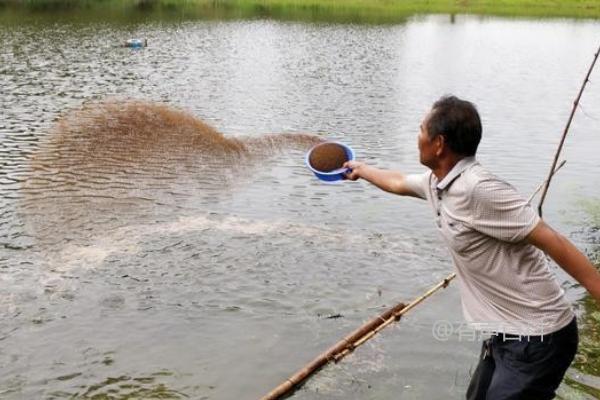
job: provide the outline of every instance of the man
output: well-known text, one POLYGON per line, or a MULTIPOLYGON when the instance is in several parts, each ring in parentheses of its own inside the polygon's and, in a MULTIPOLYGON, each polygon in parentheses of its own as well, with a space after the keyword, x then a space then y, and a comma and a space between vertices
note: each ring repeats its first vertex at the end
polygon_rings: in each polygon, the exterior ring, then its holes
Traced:
POLYGON ((512 186, 487 171, 475 158, 482 130, 479 114, 473 104, 453 96, 446 96, 437 101, 422 122, 418 139, 420 162, 431 170, 421 175, 405 175, 399 172, 379 169, 356 161, 349 161, 344 165, 352 170, 345 176, 351 180, 364 179, 385 191, 400 195, 417 197, 426 200, 432 208, 438 230, 449 249, 456 267, 465 319, 479 329, 495 333, 483 344, 480 360, 467 391, 467 399, 507 400, 512 399, 546 400, 552 398, 577 350, 578 338, 575 316, 560 287, 550 270, 544 252, 587 289, 596 300, 600 302, 600 274, 590 262, 571 242, 548 226, 512 186))

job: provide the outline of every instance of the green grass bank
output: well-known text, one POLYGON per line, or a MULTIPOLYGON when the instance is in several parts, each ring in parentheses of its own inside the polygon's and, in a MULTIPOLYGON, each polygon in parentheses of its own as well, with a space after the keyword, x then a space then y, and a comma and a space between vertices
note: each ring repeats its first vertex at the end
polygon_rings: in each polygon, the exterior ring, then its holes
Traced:
POLYGON ((130 17, 134 15, 162 18, 207 19, 237 19, 270 18, 282 20, 322 21, 364 23, 392 23, 402 21, 411 16, 422 14, 466 14, 517 17, 556 18, 600 18, 600 0, 443 0, 247 0, 0 0, 0 13, 57 14, 65 16, 90 12, 98 19, 122 19, 124 15, 130 17))
MULTIPOLYGON (((578 319, 580 340, 578 352, 572 365, 572 367, 581 374, 567 374, 564 389, 557 398, 565 400, 595 398, 600 399, 600 388, 597 377, 600 377, 600 305, 587 293, 578 303, 579 315, 578 319)), ((587 244, 586 253, 595 265, 600 269, 600 198, 587 198, 578 202, 578 207, 583 213, 584 218, 582 222, 585 227, 579 238, 587 244)))

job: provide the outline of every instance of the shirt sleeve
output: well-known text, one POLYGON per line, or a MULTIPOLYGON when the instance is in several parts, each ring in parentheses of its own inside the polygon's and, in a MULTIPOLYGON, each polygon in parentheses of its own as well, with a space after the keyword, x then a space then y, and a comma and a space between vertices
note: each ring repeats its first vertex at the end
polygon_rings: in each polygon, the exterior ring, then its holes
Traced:
POLYGON ((522 241, 535 227, 539 223, 540 218, 528 202, 509 184, 499 179, 488 179, 478 183, 474 186, 471 198, 472 221, 472 227, 479 232, 503 241, 514 243, 522 241))
POLYGON ((427 194, 429 190, 430 178, 431 173, 430 171, 420 174, 413 174, 405 175, 405 185, 418 197, 422 199, 427 199, 427 194))

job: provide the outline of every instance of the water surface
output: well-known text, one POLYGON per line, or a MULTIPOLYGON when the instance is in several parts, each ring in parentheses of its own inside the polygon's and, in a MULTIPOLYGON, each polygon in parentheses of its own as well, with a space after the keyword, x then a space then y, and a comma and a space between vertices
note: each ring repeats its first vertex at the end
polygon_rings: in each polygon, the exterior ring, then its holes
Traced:
MULTIPOLYGON (((449 256, 435 232, 430 209, 419 200, 398 198, 378 191, 364 183, 321 184, 303 165, 304 152, 313 141, 303 134, 350 143, 359 158, 380 166, 420 173, 415 143, 420 121, 433 101, 448 92, 475 101, 482 115, 485 131, 478 159, 528 196, 544 178, 573 101, 594 52, 600 26, 597 22, 508 20, 489 18, 431 16, 389 26, 286 23, 267 20, 124 24, 35 23, 3 26, 0 32, 0 245, 0 393, 2 398, 160 398, 235 399, 260 397, 309 360, 384 307, 414 298, 453 271, 449 256), (149 46, 137 52, 118 46, 129 37, 148 37, 149 46), (194 141, 200 119, 215 129, 214 141, 194 141)), ((479 345, 452 335, 447 342, 434 339, 431 329, 438 320, 462 321, 457 286, 452 284, 342 363, 324 370, 294 396, 298 398, 371 398, 384 399, 463 398, 479 345)), ((577 200, 598 195, 600 91, 593 74, 563 153, 568 164, 555 179, 545 207, 546 220, 567 234, 582 228, 576 217, 577 200)), ((583 293, 558 269, 557 274, 572 301, 583 293)))

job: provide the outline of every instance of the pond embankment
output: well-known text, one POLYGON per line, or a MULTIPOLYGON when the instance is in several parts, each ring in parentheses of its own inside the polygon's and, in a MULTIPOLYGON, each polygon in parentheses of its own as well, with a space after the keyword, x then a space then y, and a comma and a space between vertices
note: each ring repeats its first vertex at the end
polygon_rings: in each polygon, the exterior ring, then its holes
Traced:
POLYGON ((447 0, 433 0, 429 1, 407 0, 386 1, 382 0, 237 0, 105 0, 0 0, 0 11, 14 13, 59 14, 65 16, 75 13, 81 18, 81 11, 89 11, 92 18, 99 19, 119 20, 137 15, 144 18, 188 18, 219 19, 270 18, 284 20, 325 21, 368 23, 394 23, 418 14, 463 14, 520 17, 585 18, 595 19, 600 17, 600 0, 569 0, 560 2, 545 0, 506 0, 500 1, 478 0, 465 1, 447 0))

